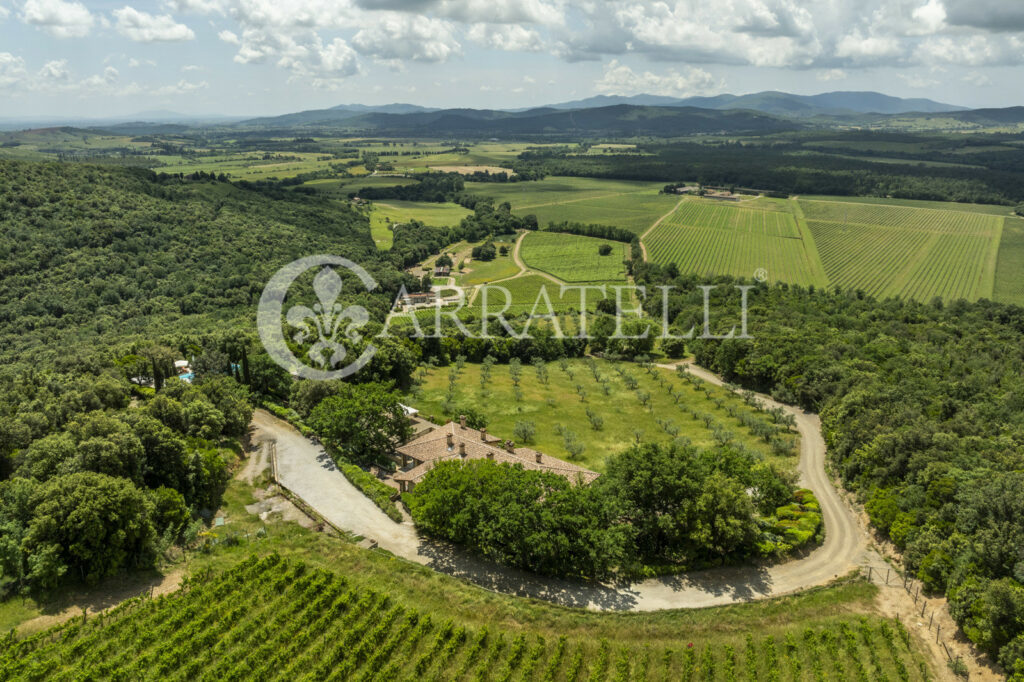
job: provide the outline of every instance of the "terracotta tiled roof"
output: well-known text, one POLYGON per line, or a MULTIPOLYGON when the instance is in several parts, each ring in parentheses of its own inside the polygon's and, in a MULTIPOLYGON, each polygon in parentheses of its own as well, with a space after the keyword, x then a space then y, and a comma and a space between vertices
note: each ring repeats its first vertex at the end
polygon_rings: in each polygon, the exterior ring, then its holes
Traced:
POLYGON ((460 426, 453 421, 421 436, 398 448, 398 452, 420 463, 408 471, 401 471, 395 474, 394 480, 417 482, 441 460, 470 460, 492 458, 496 463, 518 464, 528 470, 535 470, 558 474, 575 483, 579 477, 587 484, 598 478, 599 474, 569 462, 539 452, 529 448, 516 448, 511 452, 501 446, 501 440, 475 429, 460 426))

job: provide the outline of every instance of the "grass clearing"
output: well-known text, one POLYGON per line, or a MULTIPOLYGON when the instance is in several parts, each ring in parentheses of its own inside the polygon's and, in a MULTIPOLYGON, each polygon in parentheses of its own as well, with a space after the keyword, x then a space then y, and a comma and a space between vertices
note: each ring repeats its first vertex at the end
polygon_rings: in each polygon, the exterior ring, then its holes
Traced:
MULTIPOLYGON (((736 442, 791 470, 795 466, 796 456, 773 456, 765 440, 753 436, 740 420, 744 413, 767 423, 771 418, 746 406, 740 398, 723 389, 703 383, 706 393, 699 391, 668 370, 654 368, 653 376, 636 365, 600 361, 595 364, 598 379, 585 360, 570 360, 563 370, 557 362, 547 364, 548 383, 539 379, 534 368, 524 365, 520 388, 523 399, 517 400, 508 365, 494 365, 486 390, 481 387, 481 365, 467 364, 459 373, 453 405, 472 407, 489 417, 488 431, 498 437, 515 440, 514 428, 517 421, 533 421, 537 431, 533 443, 519 443, 567 460, 563 436, 556 431, 557 424, 572 430, 586 448, 577 463, 601 472, 607 457, 629 448, 638 438, 653 442, 669 442, 683 436, 699 447, 713 447, 716 429, 730 432, 736 442), (593 428, 587 410, 604 421, 600 430, 593 428), (623 369, 636 383, 635 389, 616 369, 623 369), (647 405, 641 404, 639 393, 648 393, 647 405), (669 385, 680 400, 667 393, 669 385)), ((429 418, 443 424, 449 381, 449 367, 429 371, 421 387, 405 399, 429 418)))
MULTIPOLYGON (((477 289, 471 304, 466 307, 479 316, 482 310, 484 297, 486 295, 488 309, 492 318, 509 303, 504 315, 508 317, 533 313, 536 306, 536 314, 543 315, 549 312, 547 302, 550 301, 551 307, 555 312, 580 311, 583 295, 578 289, 568 289, 563 295, 561 289, 562 285, 542 275, 536 274, 529 274, 477 289), (548 300, 543 299, 542 291, 546 293, 548 300)), ((597 302, 603 298, 602 293, 595 290, 586 292, 586 310, 595 311, 597 302)), ((609 297, 614 297, 615 293, 610 287, 624 284, 621 282, 600 282, 586 284, 605 285, 609 287, 606 292, 609 297)))
POLYGON ((512 183, 466 183, 467 191, 492 198, 498 202, 508 201, 517 215, 535 214, 541 226, 553 222, 568 221, 614 225, 640 234, 672 208, 677 199, 669 195, 659 194, 663 184, 646 182, 611 180, 576 177, 548 177, 543 180, 512 183))
POLYGON ((531 232, 525 236, 520 249, 520 257, 528 267, 545 272, 568 282, 611 281, 626 281, 625 261, 629 254, 629 245, 620 242, 578 235, 548 232, 531 232), (603 245, 611 246, 611 254, 599 255, 599 248, 603 245))
POLYGON ((511 277, 520 272, 520 268, 510 256, 499 256, 491 261, 471 261, 459 279, 460 286, 473 286, 511 277))

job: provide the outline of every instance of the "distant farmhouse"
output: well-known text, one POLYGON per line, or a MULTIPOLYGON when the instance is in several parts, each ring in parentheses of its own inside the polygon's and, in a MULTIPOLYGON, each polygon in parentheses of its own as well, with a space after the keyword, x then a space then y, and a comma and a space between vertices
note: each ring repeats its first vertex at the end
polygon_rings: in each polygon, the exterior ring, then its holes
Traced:
POLYGON ((486 429, 477 430, 467 426, 465 416, 460 416, 459 423, 451 422, 423 434, 397 449, 396 462, 400 469, 394 476, 394 481, 398 483, 401 492, 408 492, 423 479, 438 462, 489 459, 498 463, 517 464, 528 470, 544 471, 562 476, 574 483, 588 484, 597 478, 600 474, 529 448, 516 447, 512 441, 503 441, 488 434, 486 429))
POLYGON ((440 266, 435 268, 434 272, 434 276, 439 277, 448 277, 450 274, 450 266, 440 266))

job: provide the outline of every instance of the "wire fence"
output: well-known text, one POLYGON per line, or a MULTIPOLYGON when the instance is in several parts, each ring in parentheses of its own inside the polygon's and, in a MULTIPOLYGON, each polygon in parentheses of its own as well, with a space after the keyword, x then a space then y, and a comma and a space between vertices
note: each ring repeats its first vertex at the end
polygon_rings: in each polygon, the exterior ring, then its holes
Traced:
MULTIPOLYGON (((921 594, 923 586, 921 582, 914 579, 907 573, 902 573, 898 570, 887 567, 884 573, 879 569, 869 566, 861 568, 861 574, 871 582, 897 587, 902 587, 913 599, 915 607, 910 616, 920 620, 919 625, 925 629, 930 637, 934 630, 935 642, 941 646, 948 660, 950 666, 955 673, 966 676, 967 670, 962 655, 953 653, 943 635, 941 623, 935 621, 941 606, 930 606, 926 597, 921 594)), ((903 621, 901 614, 897 613, 896 620, 903 621)))

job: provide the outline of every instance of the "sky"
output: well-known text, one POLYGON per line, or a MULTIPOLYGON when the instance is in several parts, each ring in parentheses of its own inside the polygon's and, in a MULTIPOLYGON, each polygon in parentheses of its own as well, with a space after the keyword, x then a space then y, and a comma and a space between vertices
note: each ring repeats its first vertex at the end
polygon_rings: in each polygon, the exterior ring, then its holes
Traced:
POLYGON ((153 2, 84 2, 77 0, 0 0, 0 119, 119 117, 141 112, 172 111, 190 115, 260 116, 353 103, 376 104, 404 102, 436 107, 516 108, 542 105, 601 94, 707 95, 775 90, 806 94, 838 90, 873 90, 904 97, 924 97, 970 107, 1024 105, 1024 0, 419 0, 160 0, 153 2))

